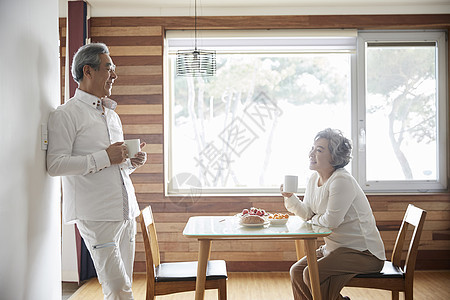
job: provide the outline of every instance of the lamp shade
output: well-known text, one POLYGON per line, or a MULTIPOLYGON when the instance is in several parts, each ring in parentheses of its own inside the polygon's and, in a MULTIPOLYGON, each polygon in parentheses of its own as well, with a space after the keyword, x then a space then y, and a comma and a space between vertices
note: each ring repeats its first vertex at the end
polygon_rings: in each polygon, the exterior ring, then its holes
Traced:
POLYGON ((216 51, 209 51, 194 49, 196 50, 181 50, 177 51, 176 67, 177 69, 177 76, 189 76, 193 77, 214 76, 216 71, 216 51))

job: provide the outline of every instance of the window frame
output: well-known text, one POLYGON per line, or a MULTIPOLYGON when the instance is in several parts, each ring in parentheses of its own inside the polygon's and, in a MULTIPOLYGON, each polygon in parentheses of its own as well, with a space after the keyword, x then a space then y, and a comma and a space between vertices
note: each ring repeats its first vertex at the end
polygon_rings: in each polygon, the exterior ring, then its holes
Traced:
POLYGON ((447 135, 448 127, 448 81, 447 72, 448 66, 447 57, 447 35, 445 31, 439 30, 363 30, 358 32, 357 45, 357 73, 356 85, 358 98, 355 102, 356 108, 356 115, 354 120, 358 120, 358 122, 353 124, 354 157, 355 168, 354 176, 365 192, 382 193, 398 192, 407 193, 441 192, 447 190, 448 158, 447 154, 448 142, 447 135), (437 136, 437 180, 388 180, 384 181, 380 180, 367 180, 366 175, 366 151, 359 151, 360 147, 365 148, 360 143, 360 134, 366 132, 366 47, 367 43, 396 42, 412 42, 436 42, 437 53, 436 57, 437 77, 437 136))
MULTIPOLYGON (((446 32, 442 30, 363 30, 357 32, 356 43, 356 53, 351 54, 351 114, 352 118, 351 137, 354 144, 353 157, 351 164, 351 173, 357 180, 365 192, 376 193, 408 193, 441 192, 447 189, 448 157, 448 140, 447 135, 448 125, 448 102, 447 51, 446 32), (365 177, 366 170, 365 157, 365 151, 359 151, 359 132, 365 128, 365 41, 397 41, 408 40, 412 38, 437 42, 438 53, 437 57, 438 79, 438 120, 437 124, 438 128, 437 140, 438 154, 438 180, 384 181, 367 181, 365 177)), ((190 194, 190 190, 182 189, 174 190, 170 180, 173 176, 171 169, 172 154, 171 147, 172 104, 173 94, 171 79, 173 75, 169 63, 169 55, 173 55, 174 49, 170 50, 168 39, 171 35, 166 32, 166 37, 164 41, 164 98, 168 100, 164 102, 164 174, 164 191, 166 196, 185 196, 190 194)), ((201 196, 268 196, 279 195, 279 190, 272 188, 251 189, 245 188, 202 188, 201 196)), ((218 31, 210 30, 209 33, 203 33, 203 37, 219 32, 229 32, 233 37, 238 30, 222 30, 218 31)), ((189 31, 186 31, 185 36, 189 36, 189 31)), ((305 191, 299 189, 300 194, 305 191)))

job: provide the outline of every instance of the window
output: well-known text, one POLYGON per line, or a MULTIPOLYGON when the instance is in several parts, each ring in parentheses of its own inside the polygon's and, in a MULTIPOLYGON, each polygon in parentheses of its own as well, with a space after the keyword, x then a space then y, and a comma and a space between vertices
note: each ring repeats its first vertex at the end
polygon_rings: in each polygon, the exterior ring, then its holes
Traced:
POLYGON ((361 82, 358 86, 361 97, 358 102, 360 108, 358 117, 359 123, 359 180, 367 190, 402 191, 417 191, 438 190, 446 187, 446 139, 447 97, 445 92, 447 86, 445 50, 445 34, 441 32, 361 32, 359 36, 359 51, 358 64, 361 82))
MULTIPOLYGON (((422 111, 416 109, 402 120, 396 120, 390 128, 395 138, 402 121, 412 128, 397 145, 403 152, 413 170, 414 176, 405 178, 394 174, 400 172, 391 161, 380 162, 378 145, 388 145, 390 119, 385 117, 397 94, 402 86, 386 79, 385 72, 394 68, 380 69, 374 62, 384 57, 393 59, 393 50, 398 48, 381 42, 379 37, 371 41, 372 32, 359 34, 358 51, 356 55, 357 31, 338 30, 334 31, 288 31, 269 30, 265 31, 213 31, 200 33, 199 48, 217 50, 217 71, 215 77, 177 77, 175 73, 176 49, 193 49, 193 39, 186 36, 187 32, 166 32, 166 75, 165 106, 166 186, 169 195, 194 193, 213 194, 277 194, 285 174, 299 175, 299 186, 303 189, 311 172, 308 168, 308 154, 316 132, 328 127, 340 129, 354 141, 353 164, 347 167, 368 190, 407 190, 420 188, 437 190, 444 187, 447 170, 438 167, 445 164, 445 148, 440 147, 440 138, 445 142, 445 115, 446 94, 439 94, 438 87, 446 87, 445 76, 441 74, 422 78, 422 87, 414 87, 421 98, 415 98, 410 90, 405 92, 418 103, 425 101, 422 111), (424 152, 431 158, 416 163, 416 156, 424 152), (365 83, 367 90, 357 89, 356 81, 365 83), (386 89, 378 89, 381 79, 385 79, 386 89), (434 93, 430 87, 434 85, 434 93)), ((420 44, 408 40, 399 48, 411 52, 411 48, 426 52, 423 58, 430 65, 434 53, 444 45, 435 40, 420 44)), ((446 59, 435 55, 436 64, 427 66, 431 75, 440 63, 439 59, 446 59)), ((405 76, 422 74, 420 69, 405 76)), ((395 154, 388 159, 394 160, 400 157, 395 154)), ((426 36, 443 33, 427 32, 426 36)), ((404 33, 393 35, 403 37, 404 33)))

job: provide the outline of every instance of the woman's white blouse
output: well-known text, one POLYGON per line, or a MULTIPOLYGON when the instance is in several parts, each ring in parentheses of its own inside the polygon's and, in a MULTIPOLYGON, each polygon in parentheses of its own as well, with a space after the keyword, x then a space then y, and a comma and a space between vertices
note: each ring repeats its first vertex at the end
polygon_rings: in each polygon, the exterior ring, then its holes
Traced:
POLYGON ((302 201, 295 195, 285 199, 285 206, 287 210, 299 216, 305 220, 309 220, 313 224, 323 226, 332 229, 332 234, 324 238, 325 242, 325 254, 330 252, 340 247, 345 247, 361 251, 369 250, 373 255, 382 260, 386 260, 384 245, 377 227, 369 202, 363 191, 352 175, 348 173, 345 169, 337 169, 327 181, 322 186, 318 186, 319 177, 317 171, 312 175, 309 181, 302 201))

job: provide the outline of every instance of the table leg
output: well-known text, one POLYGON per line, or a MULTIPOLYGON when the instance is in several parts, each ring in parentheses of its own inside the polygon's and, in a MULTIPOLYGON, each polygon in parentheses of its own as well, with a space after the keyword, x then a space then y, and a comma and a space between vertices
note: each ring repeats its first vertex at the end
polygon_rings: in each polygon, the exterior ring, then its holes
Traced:
POLYGON ((296 253, 297 255, 297 260, 299 260, 305 256, 306 254, 304 244, 301 240, 295 240, 296 253))
POLYGON ((206 280, 206 273, 208 260, 210 253, 211 244, 211 240, 205 240, 201 239, 199 242, 199 255, 198 259, 197 278, 196 283, 195 300, 203 300, 204 296, 206 280))
POLYGON ((307 260, 309 271, 312 294, 314 300, 321 300, 319 274, 317 262, 317 258, 315 250, 316 239, 305 239, 304 242, 305 244, 307 260))

